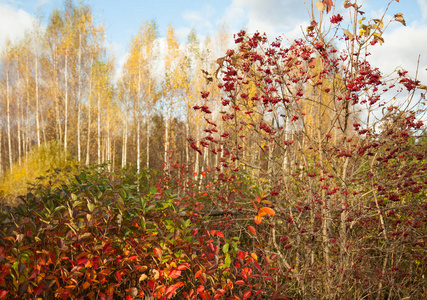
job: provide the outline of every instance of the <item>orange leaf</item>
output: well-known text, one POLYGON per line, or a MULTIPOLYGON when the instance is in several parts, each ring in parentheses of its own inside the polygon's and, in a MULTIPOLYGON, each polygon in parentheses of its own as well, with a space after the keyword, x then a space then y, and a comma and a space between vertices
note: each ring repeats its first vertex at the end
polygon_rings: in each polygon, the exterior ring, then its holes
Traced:
POLYGON ((258 195, 256 195, 256 200, 259 204, 261 201, 261 197, 258 195))
POLYGON ((254 220, 256 225, 259 225, 262 221, 262 216, 256 215, 258 216, 255 216, 254 220))
POLYGON ((258 215, 262 217, 262 216, 267 215, 269 215, 274 216, 275 214, 274 210, 268 207, 264 207, 262 208, 258 211, 258 215))
POLYGON ((91 283, 87 281, 84 283, 83 282, 83 287, 82 285, 83 289, 86 289, 90 287, 91 285, 91 283))
POLYGON ((198 278, 201 274, 203 271, 202 270, 198 270, 195 274, 195 278, 198 278))
POLYGON ((326 6, 327 12, 328 13, 330 12, 331 8, 333 5, 333 4, 332 0, 323 0, 323 4, 326 6))
POLYGON ((256 236, 257 234, 256 229, 252 226, 248 226, 248 230, 254 235, 256 236))
POLYGON ((156 257, 160 259, 162 258, 162 250, 160 248, 156 247, 157 248, 154 248, 153 252, 156 257))

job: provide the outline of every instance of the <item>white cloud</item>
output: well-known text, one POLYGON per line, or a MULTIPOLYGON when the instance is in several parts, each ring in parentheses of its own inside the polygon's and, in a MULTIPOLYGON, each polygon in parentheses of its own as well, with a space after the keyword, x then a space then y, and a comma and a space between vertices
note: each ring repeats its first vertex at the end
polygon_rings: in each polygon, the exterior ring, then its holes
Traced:
POLYGON ((398 67, 408 70, 410 75, 414 77, 417 67, 417 61, 420 54, 420 63, 418 73, 418 79, 422 81, 425 85, 427 82, 427 73, 426 69, 427 65, 427 39, 425 38, 427 35, 427 26, 414 26, 405 27, 401 26, 393 31, 387 32, 383 35, 385 42, 382 46, 378 45, 372 48, 372 56, 370 60, 383 71, 383 73, 388 74, 398 67))
POLYGON ((248 32, 251 33, 258 31, 262 33, 265 31, 270 38, 292 31, 304 21, 308 19, 305 7, 302 1, 280 0, 266 0, 262 1, 256 0, 233 0, 225 21, 232 20, 236 23, 244 18, 247 20, 246 25, 248 32))
POLYGON ((184 12, 182 16, 184 20, 188 23, 190 28, 196 28, 198 32, 200 32, 203 34, 209 33, 213 30, 213 26, 211 22, 211 20, 215 12, 215 10, 212 6, 208 5, 205 5, 201 10, 197 11, 188 11, 184 12))
POLYGON ((6 40, 10 39, 12 42, 24 37, 25 31, 31 29, 34 23, 35 18, 25 11, 24 10, 15 8, 7 4, 0 4, 0 48, 2 48, 6 40))
POLYGON ((419 4, 422 16, 424 20, 427 20, 427 0, 418 0, 418 4, 419 4))

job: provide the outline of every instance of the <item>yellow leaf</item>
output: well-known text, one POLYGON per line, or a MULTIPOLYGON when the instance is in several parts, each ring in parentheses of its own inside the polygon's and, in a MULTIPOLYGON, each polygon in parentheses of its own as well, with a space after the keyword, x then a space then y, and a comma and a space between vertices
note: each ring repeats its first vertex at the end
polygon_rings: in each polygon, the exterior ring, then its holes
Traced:
POLYGON ((399 14, 394 15, 395 20, 399 22, 405 26, 406 26, 406 23, 402 13, 397 13, 399 14))
POLYGON ((317 1, 315 4, 319 11, 322 11, 320 12, 324 11, 325 7, 325 6, 321 1, 317 1))
POLYGON ((374 39, 378 40, 380 43, 381 46, 384 42, 384 39, 382 37, 380 33, 376 32, 374 34, 373 32, 374 38, 374 39))
POLYGON ((355 39, 354 38, 353 34, 349 31, 348 30, 344 30, 344 34, 351 40, 355 39))
POLYGON ((147 278, 149 277, 145 274, 142 274, 139 279, 139 282, 143 281, 147 278))
POLYGON ((382 29, 383 29, 383 24, 382 20, 378 19, 373 19, 373 20, 377 25, 378 23, 379 28, 382 29))

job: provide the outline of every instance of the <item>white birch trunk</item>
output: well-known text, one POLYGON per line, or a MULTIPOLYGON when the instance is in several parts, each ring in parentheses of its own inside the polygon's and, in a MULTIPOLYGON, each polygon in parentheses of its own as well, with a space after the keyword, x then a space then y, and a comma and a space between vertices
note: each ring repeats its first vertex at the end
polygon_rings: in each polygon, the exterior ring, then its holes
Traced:
POLYGON ((78 100, 77 106, 78 110, 77 115, 77 137, 78 157, 78 162, 82 161, 81 160, 81 32, 79 29, 79 38, 78 59, 78 91, 77 102, 78 100))
POLYGON ((141 118, 140 111, 141 89, 141 66, 139 66, 138 78, 138 82, 137 109, 137 123, 136 121, 137 127, 137 174, 141 173, 140 172, 140 126, 140 116, 141 118))
POLYGON ((41 142, 40 134, 40 130, 39 103, 39 93, 38 74, 38 57, 37 52, 36 50, 35 63, 35 87, 36 107, 36 121, 37 139, 37 143, 39 148, 40 148, 41 142))
POLYGON ((66 49, 65 62, 64 78, 65 82, 65 108, 64 133, 64 150, 67 151, 67 145, 68 125, 68 49, 66 49))
POLYGON ((101 97, 100 92, 98 92, 97 107, 97 140, 98 144, 97 159, 97 163, 100 164, 101 162, 101 123, 100 116, 101 118, 100 107, 101 97))
POLYGON ((6 76, 6 82, 7 86, 6 90, 7 110, 7 124, 8 144, 8 149, 9 163, 9 167, 11 174, 13 171, 13 158, 12 153, 11 134, 10 115, 10 95, 9 78, 9 74, 7 71, 6 76))

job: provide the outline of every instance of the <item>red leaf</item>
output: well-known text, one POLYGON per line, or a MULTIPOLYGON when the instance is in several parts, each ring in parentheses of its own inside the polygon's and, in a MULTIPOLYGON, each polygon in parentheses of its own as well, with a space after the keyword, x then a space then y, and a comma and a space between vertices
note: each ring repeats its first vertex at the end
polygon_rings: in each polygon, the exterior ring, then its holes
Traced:
POLYGON ((173 293, 180 287, 184 285, 184 283, 183 282, 179 282, 175 284, 171 286, 170 286, 167 288, 165 294, 166 292, 166 299, 171 299, 173 297, 173 293))
POLYGON ((222 296, 225 292, 225 290, 223 289, 218 289, 214 297, 214 299, 216 299, 222 297, 222 296))
POLYGON ((224 236, 222 232, 221 231, 217 231, 216 234, 218 236, 222 238, 224 238, 224 236))
POLYGON ((160 248, 156 247, 157 248, 154 248, 153 252, 156 257, 160 259, 162 258, 162 250, 160 248))
POLYGON ((134 298, 132 296, 128 295, 126 296, 126 300, 133 300, 134 298))
POLYGON ((177 278, 181 275, 181 271, 177 269, 174 269, 170 272, 169 277, 173 278, 177 278))
POLYGON ((260 290, 256 292, 254 296, 254 297, 258 295, 258 294, 262 292, 262 290, 260 290))
MULTIPOLYGON (((45 285, 43 284, 41 284, 37 286, 34 290, 34 292, 35 296, 36 296, 40 295, 43 291, 45 287, 45 285)), ((2 299, 1 294, 0 292, 0 299, 2 299)))
POLYGON ((199 285, 196 290, 197 294, 199 294, 200 295, 204 290, 205 289, 204 286, 200 285, 199 285))
POLYGON ((49 252, 49 256, 53 264, 56 265, 56 260, 57 262, 56 256, 53 252, 49 252))
POLYGON ((115 274, 115 276, 119 284, 121 281, 121 275, 119 271, 116 271, 115 274))
POLYGON ((237 285, 244 285, 245 284, 243 280, 239 280, 234 283, 237 285))
POLYGON ((247 291, 244 293, 243 300, 248 299, 251 295, 251 291, 247 291))
POLYGON ((252 226, 248 226, 248 230, 254 235, 256 236, 257 234, 256 229, 252 226))
POLYGON ((87 257, 80 257, 77 261, 77 265, 84 265, 86 264, 88 260, 87 261, 87 257))
POLYGON ((128 256, 127 261, 131 261, 137 258, 139 256, 136 255, 134 255, 129 257, 128 256))
POLYGON ((259 264, 255 261, 254 262, 254 263, 257 268, 261 273, 262 271, 262 270, 259 264))
POLYGON ((4 290, 0 290, 0 299, 4 299, 9 292, 9 291, 4 290))
POLYGON ((188 263, 184 263, 180 264, 177 268, 177 269, 183 271, 181 270, 185 270, 189 268, 190 268, 190 264, 188 263))
POLYGON ((110 243, 106 243, 108 244, 104 245, 103 250, 104 253, 108 253, 112 252, 113 249, 110 243))
POLYGON ((69 297, 70 293, 70 292, 71 291, 66 290, 62 291, 59 295, 62 299, 67 299, 69 297))

